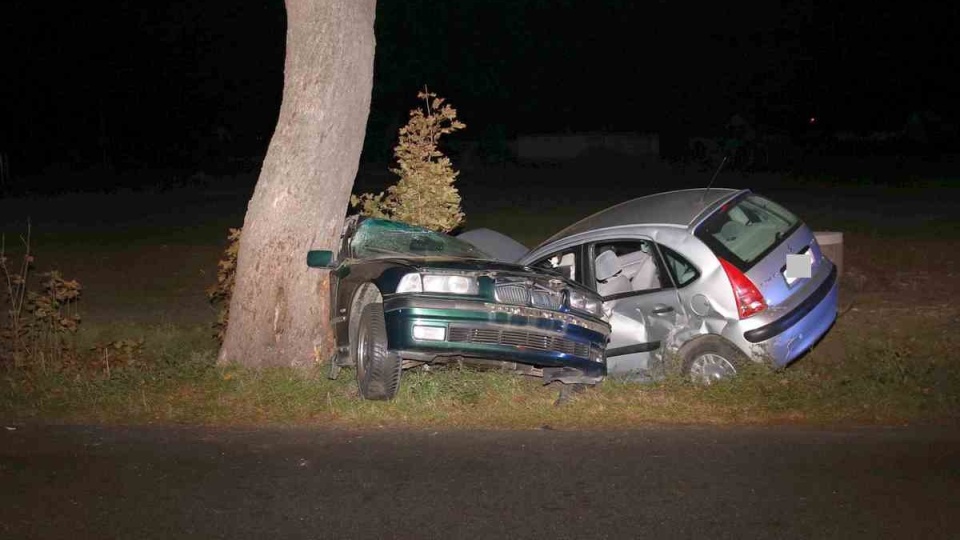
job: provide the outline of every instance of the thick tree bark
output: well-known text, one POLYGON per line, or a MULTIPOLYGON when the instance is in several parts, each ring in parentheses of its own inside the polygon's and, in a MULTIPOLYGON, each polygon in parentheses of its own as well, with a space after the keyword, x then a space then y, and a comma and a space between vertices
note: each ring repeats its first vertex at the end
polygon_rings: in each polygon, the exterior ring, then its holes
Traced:
POLYGON ((286 0, 287 28, 284 91, 278 121, 243 226, 234 291, 230 305, 229 323, 219 357, 221 362, 238 362, 249 366, 272 365, 304 366, 333 350, 329 342, 328 273, 306 267, 306 252, 311 249, 335 249, 358 167, 370 105, 373 77, 375 0, 286 0))

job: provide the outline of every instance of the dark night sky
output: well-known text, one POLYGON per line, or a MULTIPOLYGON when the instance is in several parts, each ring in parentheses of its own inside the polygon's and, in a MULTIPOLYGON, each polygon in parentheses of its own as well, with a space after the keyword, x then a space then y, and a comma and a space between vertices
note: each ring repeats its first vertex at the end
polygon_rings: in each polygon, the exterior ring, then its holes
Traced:
MULTIPOLYGON (((737 111, 768 126, 798 130, 811 114, 833 129, 900 129, 910 111, 931 110, 956 124, 960 111, 952 80, 958 72, 958 9, 954 3, 927 8, 915 3, 751 2, 516 0, 379 0, 374 96, 367 138, 369 157, 388 147, 423 83, 450 100, 470 127, 464 136, 483 137, 498 133, 606 130, 694 134, 714 130, 737 111)), ((115 165, 123 167, 196 166, 213 160, 262 155, 272 132, 281 92, 285 17, 281 0, 36 2, 32 0, 7 0, 0 9, 2 69, 0 148, 25 170, 53 164, 75 167, 97 165, 106 146, 115 165)))

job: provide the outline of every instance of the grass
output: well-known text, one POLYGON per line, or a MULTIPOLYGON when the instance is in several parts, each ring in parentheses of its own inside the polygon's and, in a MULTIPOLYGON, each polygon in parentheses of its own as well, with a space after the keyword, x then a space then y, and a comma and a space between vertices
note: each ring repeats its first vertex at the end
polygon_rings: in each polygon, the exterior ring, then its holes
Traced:
POLYGON ((960 411, 960 372, 951 353, 959 343, 930 320, 916 320, 910 338, 903 339, 880 324, 866 336, 860 323, 840 320, 826 341, 787 370, 750 369, 734 381, 703 388, 676 379, 650 385, 611 380, 582 394, 566 405, 556 407, 557 387, 544 387, 538 380, 505 373, 459 368, 406 371, 398 397, 390 402, 360 401, 349 369, 336 381, 327 380, 322 365, 305 371, 288 368, 255 369, 215 364, 215 349, 206 327, 140 326, 101 327, 84 339, 120 339, 131 335, 146 336, 139 358, 118 364, 108 374, 101 363, 48 372, 37 369, 6 370, 0 379, 0 406, 6 421, 31 421, 243 425, 315 425, 352 427, 489 428, 619 429, 655 424, 879 423, 884 424, 919 421, 956 420, 960 411))

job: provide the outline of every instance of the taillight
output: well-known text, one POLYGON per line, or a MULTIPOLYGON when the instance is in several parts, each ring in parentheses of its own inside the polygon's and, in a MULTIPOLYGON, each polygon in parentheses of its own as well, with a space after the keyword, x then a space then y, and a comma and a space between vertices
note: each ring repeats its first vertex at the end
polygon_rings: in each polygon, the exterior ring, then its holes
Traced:
POLYGON ((725 272, 732 287, 736 301, 738 310, 739 318, 744 319, 763 311, 767 306, 765 299, 759 290, 749 279, 745 274, 726 260, 719 258, 721 265, 725 272))

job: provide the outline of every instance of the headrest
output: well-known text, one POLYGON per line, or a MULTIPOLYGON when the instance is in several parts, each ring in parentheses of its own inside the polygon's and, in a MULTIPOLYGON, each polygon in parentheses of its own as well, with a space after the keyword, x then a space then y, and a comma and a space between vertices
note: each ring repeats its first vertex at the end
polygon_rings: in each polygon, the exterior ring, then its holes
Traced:
POLYGON ((612 251, 604 251, 597 256, 595 262, 596 272, 596 279, 600 281, 604 281, 612 277, 623 269, 618 256, 612 251))
POLYGON ((721 226, 720 235, 724 241, 734 241, 745 231, 745 226, 737 221, 730 221, 721 226))

